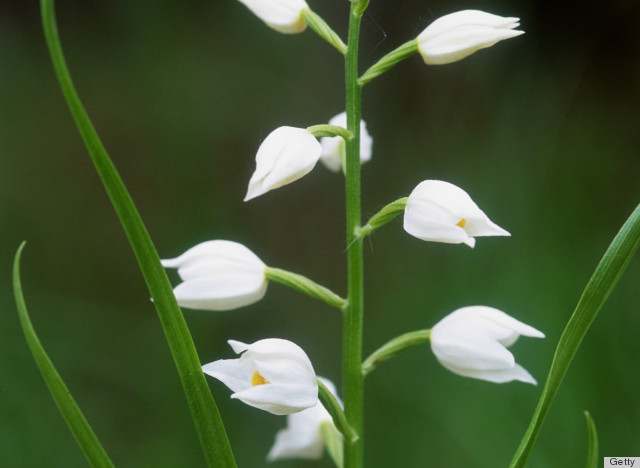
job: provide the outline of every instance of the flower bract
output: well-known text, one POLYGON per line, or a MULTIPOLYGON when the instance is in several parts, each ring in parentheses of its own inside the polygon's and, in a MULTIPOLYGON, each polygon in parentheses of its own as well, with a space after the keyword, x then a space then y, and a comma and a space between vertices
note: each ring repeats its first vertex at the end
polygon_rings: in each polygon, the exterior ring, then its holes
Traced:
POLYGON ((311 171, 315 166, 322 153, 322 147, 313 135, 305 129, 283 126, 270 133, 260 146, 256 155, 256 169, 250 180, 248 190, 244 202, 252 199, 274 189, 290 183, 302 177, 311 171))
MULTIPOLYGON (((333 424, 331 417, 320 401, 314 407, 306 409, 298 413, 290 414, 287 418, 287 427, 278 432, 273 446, 267 456, 267 460, 272 461, 279 459, 299 458, 304 459, 317 459, 322 456, 325 443, 320 429, 324 423, 332 426, 336 437, 341 437, 333 424)), ((332 382, 319 376, 319 378, 337 398, 336 389, 332 382)))
POLYGON ((532 327, 519 321, 497 309, 485 306, 470 306, 456 310, 444 318, 433 327, 430 338, 432 351, 443 366, 456 374, 497 383, 502 383, 517 380, 536 385, 536 380, 521 366, 517 364, 511 352, 506 349, 514 343, 520 335, 531 337, 543 338, 544 334, 532 327))
POLYGON ((502 40, 518 36, 525 32, 513 29, 519 26, 519 18, 503 17, 476 10, 465 10, 446 15, 435 20, 417 37, 418 50, 427 64, 435 65, 452 63, 460 60, 483 48, 489 47, 502 40))
POLYGON ((475 244, 475 237, 482 236, 511 236, 508 232, 490 221, 483 211, 478 207, 464 190, 450 183, 436 180, 427 180, 420 183, 408 197, 404 215, 404 229, 410 234, 422 240, 446 243, 464 243, 472 248, 475 244))
POLYGON ((269 27, 279 32, 287 34, 299 33, 305 30, 307 25, 302 16, 303 11, 309 8, 307 4, 304 0, 239 0, 269 27))
POLYGON ((248 305, 258 301, 264 296, 267 288, 267 281, 265 275, 265 264, 245 246, 235 242, 224 240, 214 240, 201 243, 193 247, 177 258, 161 261, 164 268, 177 268, 183 282, 174 289, 174 293, 180 306, 188 308, 219 311, 233 309, 248 305))
POLYGON ((247 344, 232 340, 227 341, 235 352, 242 355, 237 359, 219 360, 202 366, 203 372, 221 381, 234 392, 230 397, 238 399, 249 405, 269 412, 276 415, 286 415, 314 407, 318 402, 318 389, 314 369, 308 357, 300 347, 289 341, 281 339, 264 339, 251 344, 247 344))
MULTIPOLYGON (((345 156, 346 152, 344 139, 337 137, 322 137, 320 141, 322 148, 322 153, 320 161, 330 170, 336 172, 345 166, 345 156)), ((373 140, 367 129, 365 121, 361 119, 360 128, 360 163, 363 164, 371 159, 373 140)), ((331 119, 328 124, 346 128, 347 126, 347 119, 346 112, 342 112, 331 119)))

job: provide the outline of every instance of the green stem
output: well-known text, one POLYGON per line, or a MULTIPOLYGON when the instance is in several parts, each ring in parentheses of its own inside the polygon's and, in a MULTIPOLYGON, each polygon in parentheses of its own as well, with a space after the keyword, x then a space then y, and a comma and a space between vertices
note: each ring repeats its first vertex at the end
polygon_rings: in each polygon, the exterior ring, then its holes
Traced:
POLYGON ((361 222, 360 144, 361 96, 361 87, 358 81, 358 49, 359 33, 362 15, 368 1, 363 0, 351 4, 348 38, 348 48, 345 58, 347 128, 354 138, 346 142, 346 213, 348 276, 348 302, 343 321, 343 393, 346 418, 359 437, 355 442, 350 443, 345 440, 344 461, 346 468, 361 468, 363 464, 363 396, 364 378, 361 371, 363 328, 363 256, 362 239, 356 238, 355 233, 361 222))
POLYGON ((302 17, 312 30, 334 47, 343 55, 347 52, 347 47, 343 42, 335 31, 318 15, 310 9, 307 9, 302 12, 302 17))
POLYGON ((321 380, 317 379, 317 383, 319 391, 319 399, 332 418, 335 426, 342 435, 345 441, 354 442, 358 437, 357 435, 350 426, 340 405, 336 398, 321 380))
POLYGON ((194 344, 154 245, 130 196, 99 138, 82 104, 71 79, 62 50, 56 24, 53 0, 41 0, 42 19, 46 42, 61 89, 96 169, 127 235, 152 298, 178 371, 208 466, 231 467, 236 466, 226 433, 216 405, 204 377, 194 344))
POLYGON ((364 226, 357 228, 355 233, 358 238, 364 238, 378 228, 389 222, 402 213, 403 213, 407 205, 408 197, 404 197, 393 202, 383 207, 380 211, 370 218, 368 222, 364 226))
POLYGON ((297 274, 284 270, 270 267, 266 267, 265 274, 267 280, 277 282, 289 287, 309 296, 322 300, 330 305, 342 310, 346 305, 346 300, 339 296, 329 289, 316 283, 305 276, 297 274))
POLYGON ((375 368, 378 364, 391 358, 400 352, 411 347, 429 342, 430 339, 431 329, 420 330, 403 334, 389 341, 369 356, 362 364, 362 372, 365 376, 375 368))
POLYGON ((342 127, 333 125, 325 124, 318 124, 306 128, 307 131, 312 134, 317 138, 322 137, 333 137, 338 136, 342 137, 346 141, 352 139, 353 135, 349 131, 342 127))
POLYGON ((401 61, 412 55, 418 51, 417 42, 415 39, 400 46, 380 59, 377 63, 372 66, 360 77, 359 82, 362 85, 369 83, 373 79, 387 71, 401 61))

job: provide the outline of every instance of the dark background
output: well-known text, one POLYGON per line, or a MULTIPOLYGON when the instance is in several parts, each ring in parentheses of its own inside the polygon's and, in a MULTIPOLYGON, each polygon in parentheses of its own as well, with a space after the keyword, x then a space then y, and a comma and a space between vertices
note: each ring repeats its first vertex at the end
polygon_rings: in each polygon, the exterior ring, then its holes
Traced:
MULTIPOLYGON (((636 0, 550 2, 373 0, 362 25, 361 70, 417 34, 435 18, 457 10, 475 8, 506 16, 519 16, 526 34, 451 65, 426 67, 416 55, 365 87, 362 113, 374 138, 374 159, 363 168, 363 210, 366 217, 428 178, 447 180, 464 188, 495 222, 512 233, 512 238, 480 238, 475 248, 421 242, 403 232, 400 218, 376 232, 366 246, 365 356, 398 333, 429 327, 458 307, 477 304, 494 306, 547 333, 546 340, 521 339, 513 348, 517 360, 543 384, 558 339, 588 279, 615 233, 640 200, 640 131, 640 8, 636 0)), ((326 121, 344 108, 342 57, 310 31, 289 37, 270 30, 237 1, 58 1, 59 26, 69 66, 88 111, 137 205, 162 257, 172 257, 204 239, 231 239, 247 245, 268 264, 305 274, 344 295, 345 289, 343 178, 319 166, 302 180, 247 203, 242 202, 260 141, 278 125, 306 126, 326 121)), ((14 251, 24 238, 23 285, 32 319, 44 345, 117 466, 204 466, 204 460, 162 332, 133 256, 58 89, 41 32, 36 1, 2 1, 0 11, 0 467, 66 467, 86 465, 30 357, 12 300, 10 273, 14 251)), ((542 387, 515 383, 500 385, 455 376, 441 367, 426 346, 408 351, 371 373, 366 383, 366 462, 370 467, 506 467, 529 421, 542 387)), ((640 412, 638 359, 640 262, 635 258, 585 339, 546 422, 529 465, 533 467, 585 466, 587 442, 583 410, 592 412, 600 437, 601 456, 640 456, 640 412)), ((221 313, 185 310, 202 362, 233 357, 226 339, 288 338, 304 347, 319 374, 340 383, 340 316, 330 308, 274 283, 263 301, 239 310, 221 313)), ((210 381, 240 467, 261 466, 283 419, 230 400, 226 386, 210 381)), ((310 1, 310 5, 345 38, 348 5, 346 0, 310 1)), ((282 467, 332 466, 327 457, 319 462, 277 462, 282 467)))

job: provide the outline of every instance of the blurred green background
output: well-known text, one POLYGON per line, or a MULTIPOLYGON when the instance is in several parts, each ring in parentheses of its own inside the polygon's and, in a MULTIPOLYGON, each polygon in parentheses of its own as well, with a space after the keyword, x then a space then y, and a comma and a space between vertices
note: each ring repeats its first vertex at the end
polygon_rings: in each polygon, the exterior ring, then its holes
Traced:
MULTIPOLYGON (((468 7, 520 18, 526 34, 452 65, 427 68, 416 55, 365 87, 362 113, 374 138, 373 160, 363 168, 363 205, 366 217, 428 178, 444 179, 465 188, 493 220, 511 232, 513 237, 479 239, 476 248, 420 242, 403 232, 400 218, 377 232, 366 245, 365 356, 397 334, 430 326, 452 310, 477 303, 497 307, 547 333, 546 340, 521 339, 513 348, 518 361, 543 383, 559 336, 597 262, 622 223, 640 200, 640 9, 637 0, 596 2, 372 0, 362 28, 361 69, 418 33, 438 16, 468 7)), ((78 91, 141 213, 162 257, 172 257, 204 239, 232 239, 247 245, 268 264, 305 274, 342 294, 345 290, 343 179, 319 166, 302 180, 247 203, 242 202, 260 141, 278 125, 306 126, 324 122, 343 109, 342 57, 311 32, 288 37, 269 30, 237 1, 67 1, 58 2, 58 20, 65 51, 78 91)), ((21 240, 28 240, 22 264, 25 297, 40 338, 117 466, 197 467, 204 463, 176 372, 136 263, 58 89, 44 44, 36 1, 3 0, 0 13, 0 467, 69 467, 86 465, 31 359, 18 322, 10 285, 11 261, 21 240)), ((426 347, 413 349, 380 366, 366 381, 366 462, 370 467, 506 467, 529 421, 541 388, 515 383, 500 385, 458 377, 444 370, 426 347)), ((582 410, 591 411, 600 435, 601 456, 640 456, 639 338, 640 328, 640 261, 636 258, 594 323, 553 406, 530 462, 531 467, 585 466, 587 434, 582 410)), ((203 362, 232 357, 227 338, 249 342, 266 337, 288 338, 306 349, 318 373, 340 384, 340 317, 334 310, 276 284, 261 303, 231 312, 184 311, 203 362)), ((261 467, 283 419, 230 400, 226 386, 210 381, 240 467, 261 467)), ((309 1, 310 5, 345 37, 347 0, 309 1)), ((319 462, 275 462, 283 468, 331 466, 327 457, 319 462)))

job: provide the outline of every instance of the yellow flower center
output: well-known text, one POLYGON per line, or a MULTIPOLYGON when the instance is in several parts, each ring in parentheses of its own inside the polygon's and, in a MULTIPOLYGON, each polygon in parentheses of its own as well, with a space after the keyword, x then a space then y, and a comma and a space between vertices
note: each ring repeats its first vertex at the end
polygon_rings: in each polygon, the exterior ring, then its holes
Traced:
POLYGON ((457 223, 455 224, 458 226, 464 229, 467 223, 467 220, 464 218, 457 223))
POLYGON ((255 371, 252 376, 251 378, 251 382, 252 386, 264 385, 270 383, 257 371, 255 371))

